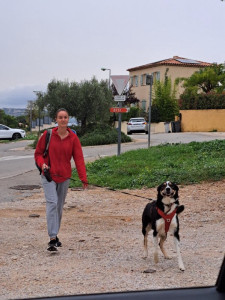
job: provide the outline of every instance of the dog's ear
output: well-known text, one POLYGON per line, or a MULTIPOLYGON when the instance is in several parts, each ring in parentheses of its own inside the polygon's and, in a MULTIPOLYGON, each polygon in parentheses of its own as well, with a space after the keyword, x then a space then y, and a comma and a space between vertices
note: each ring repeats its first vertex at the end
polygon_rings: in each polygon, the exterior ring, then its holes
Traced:
POLYGON ((159 193, 163 185, 163 183, 161 184, 157 187, 157 190, 159 193))
POLYGON ((176 183, 172 182, 171 181, 172 185, 172 188, 177 191, 179 190, 179 188, 176 183))
POLYGON ((162 188, 163 184, 159 185, 157 188, 157 193, 158 191, 157 195, 157 199, 160 200, 163 198, 160 192, 162 188))
POLYGON ((178 195, 179 187, 174 183, 172 183, 172 187, 176 192, 174 195, 175 200, 176 199, 180 197, 178 195))

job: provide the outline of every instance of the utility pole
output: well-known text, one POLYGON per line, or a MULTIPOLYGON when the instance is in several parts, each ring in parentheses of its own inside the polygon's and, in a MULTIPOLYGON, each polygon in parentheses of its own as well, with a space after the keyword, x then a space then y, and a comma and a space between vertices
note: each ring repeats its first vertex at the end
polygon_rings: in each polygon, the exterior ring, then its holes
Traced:
POLYGON ((28 106, 30 115, 29 119, 30 117, 30 134, 32 131, 32 110, 33 102, 34 101, 30 100, 28 102, 28 106))
POLYGON ((148 149, 150 146, 150 140, 151 124, 151 111, 152 95, 152 90, 153 80, 153 76, 151 75, 146 75, 146 85, 149 85, 150 86, 149 101, 149 116, 148 120, 149 118, 148 131, 148 149))
MULTIPOLYGON (((41 120, 41 116, 40 103, 38 106, 39 121, 38 123, 39 127, 38 135, 40 138, 40 120, 41 122, 40 118, 41 120)), ((33 91, 36 95, 38 98, 39 100, 39 97, 42 97, 42 92, 40 91, 33 91)))
MULTIPOLYGON (((119 156, 121 153, 121 126, 122 118, 122 114, 121 111, 118 115, 118 144, 117 155, 119 156)), ((122 103, 123 102, 119 101, 119 108, 122 108, 122 103)))

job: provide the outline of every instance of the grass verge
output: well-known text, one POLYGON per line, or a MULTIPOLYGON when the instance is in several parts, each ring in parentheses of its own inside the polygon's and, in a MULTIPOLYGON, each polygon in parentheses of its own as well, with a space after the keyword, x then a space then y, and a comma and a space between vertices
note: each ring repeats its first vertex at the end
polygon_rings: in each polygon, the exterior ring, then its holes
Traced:
MULTIPOLYGON (((188 144, 168 144, 156 146, 150 148, 131 151, 122 154, 118 156, 103 158, 87 164, 87 173, 89 183, 117 189, 140 189, 144 187, 155 187, 162 182, 166 180, 170 180, 180 184, 188 184, 199 183, 205 181, 217 181, 225 178, 225 140, 215 140, 208 142, 192 142, 188 144)), ((71 182, 71 187, 79 185, 79 180, 75 171, 73 177, 77 182, 71 182)))

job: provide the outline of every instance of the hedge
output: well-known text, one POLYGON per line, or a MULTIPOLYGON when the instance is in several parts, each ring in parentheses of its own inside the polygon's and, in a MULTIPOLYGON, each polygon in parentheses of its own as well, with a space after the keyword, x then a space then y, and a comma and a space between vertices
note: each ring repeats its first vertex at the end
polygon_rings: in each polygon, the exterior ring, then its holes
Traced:
POLYGON ((210 93, 206 94, 188 95, 181 95, 181 99, 179 101, 179 105, 180 109, 185 110, 193 110, 212 109, 225 109, 225 92, 221 93, 223 94, 210 93))

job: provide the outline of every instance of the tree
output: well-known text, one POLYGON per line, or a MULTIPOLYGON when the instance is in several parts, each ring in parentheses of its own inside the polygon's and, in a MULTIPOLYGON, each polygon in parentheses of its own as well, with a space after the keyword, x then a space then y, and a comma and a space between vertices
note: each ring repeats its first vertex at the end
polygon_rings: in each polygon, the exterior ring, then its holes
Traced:
POLYGON ((43 104, 47 109, 51 117, 54 118, 57 110, 62 107, 68 110, 69 114, 74 117, 80 122, 82 129, 85 129, 88 123, 93 122, 105 122, 109 120, 110 116, 109 109, 112 103, 112 92, 108 88, 107 81, 98 81, 94 76, 90 81, 86 80, 79 83, 75 82, 67 82, 52 80, 48 85, 47 91, 45 95, 37 101, 44 101, 37 103, 43 104))
POLYGON ((183 82, 183 86, 185 89, 186 93, 191 92, 196 94, 200 91, 204 93, 208 93, 212 91, 219 93, 221 93, 225 88, 225 68, 223 64, 212 64, 214 65, 199 70, 194 73, 188 78, 178 78, 176 79, 176 83, 183 82))
POLYGON ((38 99, 38 101, 37 106, 39 103, 42 107, 46 107, 49 113, 50 117, 55 118, 56 113, 58 109, 63 107, 64 108, 68 110, 71 115, 72 116, 73 116, 73 112, 71 112, 71 102, 70 104, 71 97, 69 97, 70 93, 70 86, 69 82, 65 81, 66 82, 60 81, 52 80, 48 85, 46 94, 42 97, 38 99))
POLYGON ((166 73, 165 71, 164 81, 155 80, 153 86, 153 94, 152 115, 152 121, 158 122, 160 121, 167 122, 174 121, 175 117, 175 115, 178 115, 179 111, 178 104, 175 96, 176 92, 175 85, 172 89, 172 84, 171 79, 167 75, 169 69, 167 68, 166 73))
POLYGON ((28 101, 28 104, 26 110, 25 118, 26 124, 29 124, 29 130, 31 130, 32 126, 32 120, 37 119, 39 115, 38 108, 36 101, 28 101))
POLYGON ((12 116, 5 114, 4 110, 0 109, 0 123, 10 127, 18 127, 18 122, 16 118, 12 116))
POLYGON ((80 83, 79 86, 76 117, 81 123, 82 130, 86 128, 87 123, 94 122, 104 122, 109 120, 110 116, 109 110, 112 103, 112 94, 107 85, 107 81, 101 81, 100 84, 94 76, 90 81, 85 80, 80 83))
POLYGON ((129 106, 131 106, 131 104, 135 104, 138 105, 140 101, 136 96, 134 92, 132 92, 131 87, 132 89, 131 85, 128 90, 124 93, 126 96, 125 104, 129 106))

